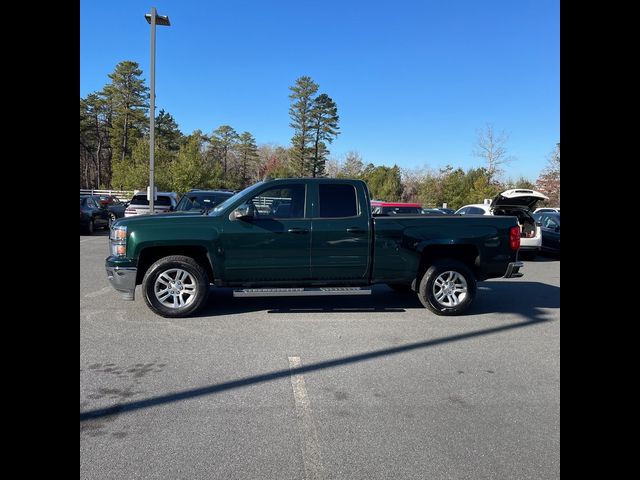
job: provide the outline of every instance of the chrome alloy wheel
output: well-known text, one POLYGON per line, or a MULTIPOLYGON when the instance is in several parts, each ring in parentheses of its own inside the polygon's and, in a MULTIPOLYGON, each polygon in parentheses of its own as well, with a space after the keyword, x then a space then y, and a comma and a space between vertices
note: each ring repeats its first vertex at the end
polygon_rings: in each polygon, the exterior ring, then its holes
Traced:
POLYGON ((433 284, 433 294, 436 300, 442 305, 448 307, 453 307, 458 305, 467 297, 468 288, 466 280, 460 273, 453 271, 445 271, 437 277, 433 284))
POLYGON ((196 297, 198 287, 195 278, 188 272, 182 269, 174 268, 165 271, 158 276, 154 285, 154 292, 156 297, 161 304, 168 308, 180 308, 190 304, 196 297))

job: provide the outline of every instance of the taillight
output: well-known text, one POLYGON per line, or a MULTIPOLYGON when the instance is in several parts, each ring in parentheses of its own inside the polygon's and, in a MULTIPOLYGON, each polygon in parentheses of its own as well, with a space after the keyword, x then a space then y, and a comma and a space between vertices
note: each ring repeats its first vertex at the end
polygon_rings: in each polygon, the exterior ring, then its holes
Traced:
POLYGON ((514 226, 510 228, 509 242, 510 246, 511 250, 518 250, 520 247, 520 229, 518 226, 514 226))

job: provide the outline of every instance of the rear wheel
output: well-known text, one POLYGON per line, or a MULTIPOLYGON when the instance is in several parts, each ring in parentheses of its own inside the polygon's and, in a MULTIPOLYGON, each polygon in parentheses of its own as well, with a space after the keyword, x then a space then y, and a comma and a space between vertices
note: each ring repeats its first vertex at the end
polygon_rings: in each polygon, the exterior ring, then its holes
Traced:
POLYGON ((93 218, 91 219, 90 219, 85 230, 88 235, 92 235, 94 233, 95 227, 93 218))
POLYGON ((435 314, 449 316, 458 315, 467 309, 473 301, 476 291, 476 280, 470 269, 462 262, 451 259, 442 259, 433 263, 425 272, 420 283, 418 294, 419 299, 424 306, 435 314))
POLYGON ((184 317, 196 312, 205 302, 208 296, 209 284, 206 272, 193 258, 179 255, 175 255, 162 258, 154 263, 145 274, 142 284, 142 289, 145 301, 151 310, 161 316, 175 318, 184 317))

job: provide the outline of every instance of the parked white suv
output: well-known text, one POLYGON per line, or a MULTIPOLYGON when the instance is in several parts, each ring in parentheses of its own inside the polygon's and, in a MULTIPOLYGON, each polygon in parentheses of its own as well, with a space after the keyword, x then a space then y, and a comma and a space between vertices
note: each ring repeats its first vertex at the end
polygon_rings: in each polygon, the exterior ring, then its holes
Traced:
POLYGON ((521 238, 520 249, 521 257, 526 258, 534 258, 541 248, 542 242, 542 237, 541 228, 532 216, 532 210, 538 201, 548 199, 548 197, 541 193, 530 189, 510 189, 496 196, 490 204, 476 204, 466 205, 457 210, 454 214, 467 215, 500 215, 513 216, 517 217, 521 230, 521 238))
MULTIPOLYGON (((148 214, 150 213, 149 202, 146 192, 136 192, 126 209, 124 216, 127 217, 148 214)), ((178 196, 176 192, 157 192, 157 197, 154 201, 154 213, 166 213, 175 210, 178 202, 178 196)))

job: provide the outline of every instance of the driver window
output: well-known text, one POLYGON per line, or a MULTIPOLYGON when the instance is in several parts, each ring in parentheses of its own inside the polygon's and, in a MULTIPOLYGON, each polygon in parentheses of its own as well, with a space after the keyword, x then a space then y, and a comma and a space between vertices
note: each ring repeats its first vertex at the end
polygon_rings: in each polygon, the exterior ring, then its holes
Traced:
POLYGON ((302 184, 293 184, 291 185, 284 185, 262 192, 251 200, 254 207, 254 217, 261 218, 280 219, 291 218, 304 218, 305 194, 305 186, 302 184))

